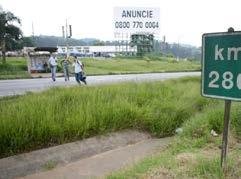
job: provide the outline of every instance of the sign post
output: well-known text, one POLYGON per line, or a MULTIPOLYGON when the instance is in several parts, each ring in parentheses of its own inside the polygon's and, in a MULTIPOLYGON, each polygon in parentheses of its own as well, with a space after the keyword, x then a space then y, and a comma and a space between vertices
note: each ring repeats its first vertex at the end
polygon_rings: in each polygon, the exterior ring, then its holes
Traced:
POLYGON ((221 162, 221 166, 224 172, 227 170, 226 158, 228 146, 228 133, 229 131, 231 100, 241 101, 241 32, 234 32, 234 28, 229 28, 228 32, 218 33, 214 33, 204 34, 202 38, 202 87, 201 92, 204 97, 216 98, 225 100, 224 123, 223 139, 222 143, 221 162))
POLYGON ((225 104, 224 119, 224 126, 222 142, 221 160, 221 166, 224 172, 226 171, 227 167, 226 157, 227 153, 228 145, 228 136, 230 120, 229 121, 230 117, 230 112, 231 104, 231 100, 225 100, 225 104))

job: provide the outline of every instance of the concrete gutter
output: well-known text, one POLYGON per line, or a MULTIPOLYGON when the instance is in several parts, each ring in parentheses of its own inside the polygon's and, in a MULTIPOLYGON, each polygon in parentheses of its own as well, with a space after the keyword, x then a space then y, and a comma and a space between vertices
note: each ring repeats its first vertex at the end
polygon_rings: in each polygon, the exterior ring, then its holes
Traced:
POLYGON ((98 154, 121 147, 137 143, 141 141, 150 139, 151 137, 149 134, 136 131, 127 130, 127 131, 118 132, 100 136, 94 137, 80 141, 65 144, 57 146, 35 151, 6 158, 0 159, 0 179, 10 179, 27 175, 32 174, 38 172, 45 171, 52 167, 58 167, 66 165, 69 163, 73 162, 98 154))

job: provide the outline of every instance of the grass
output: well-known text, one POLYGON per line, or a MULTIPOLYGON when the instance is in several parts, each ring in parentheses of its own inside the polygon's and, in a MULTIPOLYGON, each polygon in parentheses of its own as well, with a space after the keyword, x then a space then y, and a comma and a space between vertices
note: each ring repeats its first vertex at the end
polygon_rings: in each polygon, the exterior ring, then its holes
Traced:
POLYGON ((26 59, 22 57, 16 58, 12 57, 8 57, 7 59, 7 63, 5 64, 0 63, 0 79, 13 79, 26 78, 30 78, 30 76, 28 72, 27 71, 27 63, 26 59))
MULTIPOLYGON (((87 75, 96 75, 115 74, 138 73, 164 72, 177 71, 196 71, 200 70, 200 62, 182 61, 178 62, 174 59, 169 57, 164 57, 152 58, 146 57, 142 59, 135 58, 127 59, 120 58, 108 59, 82 59, 84 64, 87 75)), ((0 64, 0 79, 8 79, 27 78, 31 78, 27 71, 27 63, 26 58, 22 58, 9 57, 6 64, 0 64)), ((62 69, 59 63, 58 69, 61 71, 62 69)), ((72 74, 74 71, 71 66, 72 74)))
POLYGON ((51 170, 55 168, 57 166, 57 162, 52 160, 51 160, 47 162, 43 165, 43 169, 47 170, 51 170))
POLYGON ((231 115, 232 122, 231 135, 229 141, 228 164, 228 169, 226 173, 223 173, 220 166, 220 158, 221 152, 220 148, 222 135, 221 134, 223 127, 223 114, 224 108, 223 101, 214 100, 204 107, 203 111, 196 114, 188 120, 184 121, 182 126, 183 132, 175 137, 175 141, 168 148, 153 156, 150 156, 132 166, 132 167, 123 169, 115 173, 110 174, 107 178, 185 178, 205 178, 210 179, 215 178, 219 179, 230 178, 239 178, 241 174, 241 170, 240 166, 241 162, 240 131, 240 118, 241 112, 239 103, 233 103, 231 115), (210 130, 215 129, 220 135, 217 137, 210 136, 210 130))
POLYGON ((198 78, 183 78, 183 79, 160 82, 150 82, 141 84, 137 83, 127 83, 92 87, 57 88, 36 94, 28 94, 23 96, 6 98, 0 99, 0 154, 2 157, 25 151, 77 140, 91 136, 128 128, 133 128, 148 131, 156 136, 169 136, 174 134, 175 129, 197 112, 201 110, 210 100, 203 98, 199 95, 200 81, 198 78))
MULTIPOLYGON (((163 82, 133 83, 128 83, 90 87, 77 88, 77 87, 65 89, 59 88, 52 89, 38 94, 30 93, 24 96, 0 98, 0 153, 1 157, 7 156, 21 152, 63 143, 113 131, 129 128, 133 128, 150 132, 153 135, 161 137, 166 136, 173 135, 177 127, 182 127, 183 132, 175 136, 175 140, 170 146, 159 153, 148 157, 129 168, 125 168, 117 172, 110 174, 107 178, 205 178, 218 178, 222 179, 227 178, 239 178, 241 175, 241 146, 240 142, 241 136, 240 120, 241 116, 240 104, 236 102, 232 102, 231 113, 231 135, 229 141, 228 164, 228 169, 226 173, 223 173, 220 167, 220 155, 221 135, 223 127, 223 120, 224 102, 220 100, 207 99, 200 96, 200 78, 183 78, 180 80, 172 80, 163 82), (209 132, 213 129, 220 135, 214 138, 209 132)), ((46 168, 52 168, 52 162, 46 164, 46 168)))
POLYGON ((176 61, 172 58, 168 58, 164 60, 160 61, 161 60, 150 60, 149 58, 145 58, 141 60, 139 59, 120 59, 116 58, 118 59, 99 60, 91 59, 84 59, 82 60, 85 65, 86 69, 86 73, 94 75, 99 74, 109 74, 142 73, 160 72, 181 71, 196 71, 200 70, 200 63, 198 62, 182 61, 178 62, 176 61))

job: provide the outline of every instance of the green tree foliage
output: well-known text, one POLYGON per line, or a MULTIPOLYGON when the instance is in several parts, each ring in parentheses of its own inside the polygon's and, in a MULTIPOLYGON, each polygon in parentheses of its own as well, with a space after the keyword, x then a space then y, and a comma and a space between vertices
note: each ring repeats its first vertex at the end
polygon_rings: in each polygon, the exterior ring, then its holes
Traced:
POLYGON ((14 24, 21 24, 21 22, 19 18, 15 16, 12 12, 7 12, 3 11, 1 12, 0 13, 0 42, 2 54, 2 62, 5 63, 6 63, 6 59, 5 54, 8 49, 12 49, 16 48, 20 45, 19 41, 22 36, 22 32, 20 28, 14 24))
POLYGON ((35 45, 34 39, 31 37, 24 37, 22 38, 20 44, 21 42, 21 48, 26 47, 34 47, 35 45))
POLYGON ((95 41, 93 45, 96 46, 103 46, 107 44, 103 41, 97 40, 96 43, 95 41))
POLYGON ((201 59, 201 48, 190 45, 183 44, 173 43, 172 44, 164 42, 159 42, 160 49, 162 53, 167 54, 171 54, 175 57, 185 58, 199 60, 201 59))
MULTIPOLYGON (((40 47, 48 47, 65 46, 66 44, 66 39, 62 37, 52 36, 41 35, 39 36, 30 37, 34 42, 35 46, 40 47)), ((71 46, 81 46, 94 45, 96 43, 100 41, 100 40, 92 38, 88 38, 80 39, 69 38, 68 40, 68 44, 71 46)))

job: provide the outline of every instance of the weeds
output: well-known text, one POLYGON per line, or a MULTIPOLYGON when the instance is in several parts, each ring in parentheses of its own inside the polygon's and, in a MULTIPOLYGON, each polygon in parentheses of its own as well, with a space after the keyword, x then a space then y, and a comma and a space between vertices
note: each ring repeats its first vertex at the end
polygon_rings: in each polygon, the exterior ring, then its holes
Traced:
POLYGON ((240 103, 234 102, 232 103, 231 118, 231 134, 229 140, 228 168, 227 173, 224 174, 220 166, 220 160, 221 152, 220 147, 222 138, 223 122, 224 102, 220 100, 209 100, 208 104, 203 103, 202 110, 196 113, 182 123, 183 132, 176 136, 174 142, 165 150, 160 152, 160 154, 154 156, 148 157, 134 165, 134 166, 114 173, 106 177, 109 178, 183 178, 203 178, 207 179, 216 178, 220 179, 229 178, 240 178, 241 171, 240 167, 241 157, 240 143, 235 138, 240 139, 240 118, 241 114, 240 107, 240 103), (213 128, 219 135, 218 137, 214 137, 209 133, 213 128), (136 168, 140 168, 137 172, 136 168))
POLYGON ((57 162, 52 160, 48 161, 48 162, 44 164, 43 168, 46 170, 50 170, 54 169, 57 165, 57 162))

